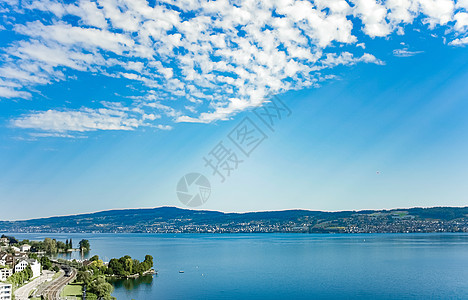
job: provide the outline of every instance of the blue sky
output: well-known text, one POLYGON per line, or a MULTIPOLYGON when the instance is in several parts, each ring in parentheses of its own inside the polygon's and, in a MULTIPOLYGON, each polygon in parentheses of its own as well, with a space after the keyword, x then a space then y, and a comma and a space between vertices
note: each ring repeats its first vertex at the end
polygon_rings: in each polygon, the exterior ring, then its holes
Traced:
POLYGON ((177 182, 185 173, 200 172, 207 176, 212 186, 211 196, 201 208, 228 211, 243 211, 299 208, 323 210, 365 209, 444 205, 463 206, 468 204, 467 169, 468 55, 468 2, 447 0, 357 1, 233 1, 200 2, 196 1, 96 1, 64 2, 37 0, 29 2, 0 1, 0 170, 0 219, 17 219, 130 207, 181 206, 175 192, 177 182), (229 143, 228 134, 248 116, 268 137, 247 157, 229 143), (204 165, 204 160, 220 141, 232 149, 242 161, 223 182, 204 165), (252 110, 267 106, 273 93, 291 109, 291 115, 275 123, 274 133, 260 121, 252 110))

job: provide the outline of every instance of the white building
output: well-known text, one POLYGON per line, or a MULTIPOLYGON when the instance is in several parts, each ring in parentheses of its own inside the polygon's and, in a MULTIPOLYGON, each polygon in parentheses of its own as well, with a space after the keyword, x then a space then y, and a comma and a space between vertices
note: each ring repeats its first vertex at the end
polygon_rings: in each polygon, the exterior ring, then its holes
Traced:
POLYGON ((11 246, 12 250, 15 252, 20 252, 20 249, 19 248, 15 246, 11 246))
POLYGON ((12 298, 12 285, 10 284, 6 284, 0 283, 0 300, 11 300, 12 298))
POLYGON ((30 264, 33 274, 32 278, 33 278, 37 277, 41 275, 41 265, 37 260, 33 259, 34 260, 30 260, 30 264))
POLYGON ((0 271, 0 281, 4 281, 13 274, 13 270, 9 268, 1 268, 0 271))
POLYGON ((20 272, 26 269, 29 264, 33 273, 33 278, 40 276, 41 272, 41 265, 37 260, 33 259, 22 259, 15 265, 14 272, 15 273, 20 272))
POLYGON ((26 259, 22 259, 18 261, 14 268, 14 273, 20 272, 26 269, 29 264, 27 260, 26 259))
POLYGON ((31 246, 27 244, 23 244, 25 245, 20 246, 20 251, 23 252, 29 252, 31 248, 31 246))

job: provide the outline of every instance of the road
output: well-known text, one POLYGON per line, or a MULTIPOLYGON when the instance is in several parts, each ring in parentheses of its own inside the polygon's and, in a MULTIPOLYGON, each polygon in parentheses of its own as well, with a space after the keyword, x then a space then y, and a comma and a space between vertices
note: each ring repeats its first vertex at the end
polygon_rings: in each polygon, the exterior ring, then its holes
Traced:
POLYGON ((28 298, 32 291, 38 287, 40 285, 46 282, 46 281, 50 281, 55 273, 55 272, 45 270, 42 275, 25 285, 19 288, 14 292, 15 298, 15 299, 19 300, 23 300, 28 299, 28 298))
POLYGON ((61 270, 61 275, 49 285, 45 288, 43 293, 42 294, 44 295, 45 299, 52 300, 59 300, 60 298, 60 294, 63 289, 66 285, 74 280, 77 274, 77 270, 73 268, 72 267, 69 277, 64 276, 63 270, 62 272, 61 270))

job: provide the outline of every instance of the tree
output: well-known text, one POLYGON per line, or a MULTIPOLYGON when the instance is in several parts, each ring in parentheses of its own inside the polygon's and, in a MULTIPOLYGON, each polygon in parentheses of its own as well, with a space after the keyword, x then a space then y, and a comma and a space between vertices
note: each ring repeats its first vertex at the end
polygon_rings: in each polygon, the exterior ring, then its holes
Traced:
POLYGON ((98 261, 99 260, 99 256, 97 255, 95 255, 88 260, 93 261, 98 261))
POLYGON ((47 253, 52 253, 52 254, 57 252, 57 244, 55 239, 53 240, 50 238, 45 238, 44 241, 44 251, 47 253))
POLYGON ((30 265, 28 265, 25 270, 26 272, 27 279, 25 280, 28 280, 33 277, 33 272, 30 265))
POLYGON ((57 241, 56 243, 57 249, 62 251, 66 251, 68 248, 67 244, 64 243, 60 241, 57 241))
POLYGON ((106 281, 104 276, 99 276, 89 284, 88 287, 90 291, 98 296, 98 299, 112 299, 111 294, 113 290, 113 288, 111 284, 110 284, 106 281))
POLYGON ((90 244, 88 240, 84 239, 79 242, 79 246, 80 250, 86 252, 90 250, 90 244))
POLYGON ((153 257, 150 255, 146 255, 145 258, 144 263, 148 264, 147 265, 147 269, 145 270, 148 270, 152 268, 153 266, 153 257))
POLYGON ((108 273, 111 272, 113 272, 110 274, 121 276, 125 275, 125 271, 123 266, 119 260, 114 258, 112 259, 111 259, 108 265, 108 273))
POLYGON ((47 256, 43 256, 42 258, 41 256, 40 262, 43 267, 43 269, 48 270, 50 270, 52 268, 52 264, 50 260, 47 256))
POLYGON ((32 269, 29 265, 25 270, 15 273, 9 277, 8 278, 6 282, 9 283, 10 283, 15 286, 21 285, 22 284, 26 281, 30 279, 33 275, 32 269))
POLYGON ((77 275, 77 279, 80 281, 82 281, 85 285, 89 285, 92 281, 93 277, 90 271, 79 271, 77 275))

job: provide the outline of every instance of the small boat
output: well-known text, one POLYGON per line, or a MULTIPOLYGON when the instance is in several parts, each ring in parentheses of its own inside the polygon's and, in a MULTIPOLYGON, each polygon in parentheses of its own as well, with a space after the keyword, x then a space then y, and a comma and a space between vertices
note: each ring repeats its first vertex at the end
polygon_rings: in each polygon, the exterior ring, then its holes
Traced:
POLYGON ((184 271, 182 270, 180 270, 179 273, 184 273, 184 271))

